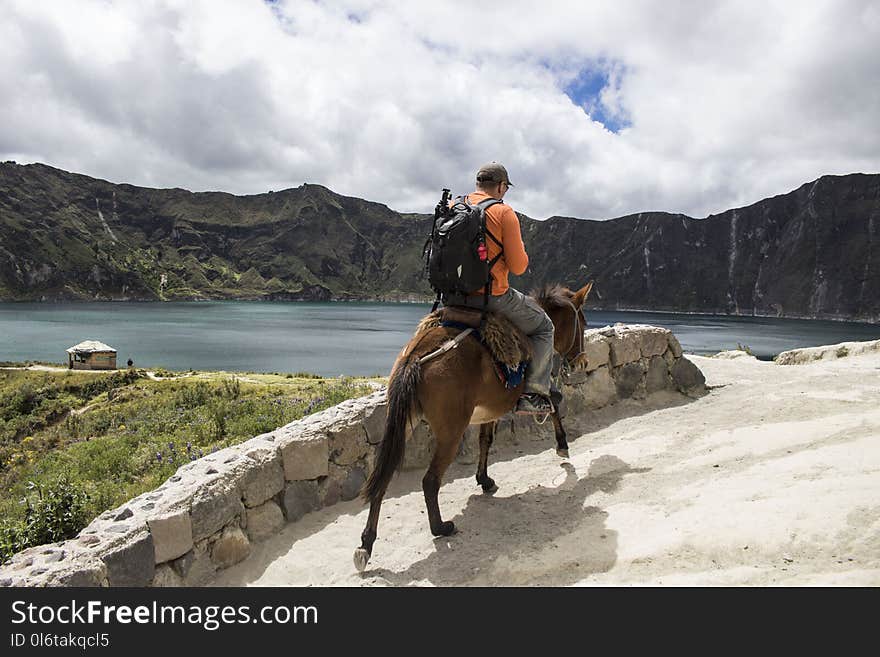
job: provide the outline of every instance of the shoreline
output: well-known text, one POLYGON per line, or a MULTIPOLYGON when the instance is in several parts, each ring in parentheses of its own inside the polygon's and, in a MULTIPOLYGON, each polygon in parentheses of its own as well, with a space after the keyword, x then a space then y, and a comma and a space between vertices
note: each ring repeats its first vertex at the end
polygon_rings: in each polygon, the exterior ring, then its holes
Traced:
MULTIPOLYGON (((368 304, 411 305, 429 305, 433 303, 434 298, 413 300, 401 299, 389 300, 367 297, 361 298, 301 299, 271 299, 243 297, 241 298, 199 298, 164 300, 152 298, 66 299, 0 299, 0 304, 34 304, 38 305, 67 304, 73 305, 93 303, 122 304, 133 303, 163 305, 167 304, 186 303, 200 304, 211 303, 328 304, 362 303, 368 304)), ((585 312, 656 314, 673 315, 728 319, 768 319, 786 321, 827 322, 863 325, 875 325, 880 323, 880 317, 857 318, 835 315, 765 314, 760 313, 738 314, 707 311, 698 311, 618 307, 590 307, 585 312)))

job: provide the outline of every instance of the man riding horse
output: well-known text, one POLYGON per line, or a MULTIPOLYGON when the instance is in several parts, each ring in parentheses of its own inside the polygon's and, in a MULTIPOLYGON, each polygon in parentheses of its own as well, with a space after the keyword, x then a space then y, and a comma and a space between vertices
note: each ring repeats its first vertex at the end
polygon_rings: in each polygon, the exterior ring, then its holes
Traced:
MULTIPOLYGON (((547 314, 533 299, 508 285, 508 272, 519 275, 525 272, 530 262, 522 240, 519 219, 513 209, 504 203, 497 203, 485 209, 486 230, 495 237, 486 241, 489 262, 498 257, 490 272, 491 278, 487 310, 505 316, 528 337, 532 347, 532 358, 525 373, 523 392, 516 405, 516 413, 549 415, 554 410, 549 398, 550 391, 554 336, 554 326, 547 314)), ((502 164, 493 161, 481 167, 476 174, 476 190, 463 198, 474 206, 490 198, 502 200, 511 186, 507 170, 502 164)), ((444 305, 466 306, 483 309, 485 289, 481 288, 466 295, 444 295, 444 305)))
MULTIPOLYGON (((592 287, 592 281, 575 291, 559 285, 549 285, 527 297, 508 285, 508 270, 520 275, 527 268, 528 258, 523 247, 518 218, 510 207, 497 202, 485 209, 486 227, 494 236, 488 242, 488 261, 498 258, 491 270, 489 305, 490 317, 505 316, 509 319, 506 334, 519 333, 518 344, 531 340, 532 354, 524 379, 509 385, 500 377, 495 357, 480 339, 469 338, 474 328, 461 329, 456 321, 444 321, 437 315, 452 312, 457 304, 483 310, 486 290, 445 298, 445 310, 428 316, 398 356, 392 368, 387 391, 387 413, 383 438, 377 452, 374 466, 361 494, 371 504, 360 547, 355 550, 354 563, 359 572, 365 569, 373 551, 382 501, 395 471, 404 463, 406 440, 419 420, 426 419, 435 438, 434 454, 422 481, 430 531, 436 536, 448 536, 456 530, 452 521, 443 521, 437 497, 444 473, 455 458, 468 424, 480 424, 480 454, 475 481, 487 492, 495 491, 495 482, 488 474, 488 456, 497 420, 514 409, 521 413, 549 415, 553 418, 558 456, 568 458, 568 446, 559 413, 549 400, 552 353, 557 352, 566 367, 578 367, 583 360, 585 319, 581 310, 592 287), (492 244, 496 236, 500 245, 492 244)), ((465 199, 472 204, 487 200, 500 201, 511 184, 506 169, 495 161, 479 169, 476 190, 465 199)), ((492 324, 486 316, 486 324, 479 323, 488 330, 492 324)))

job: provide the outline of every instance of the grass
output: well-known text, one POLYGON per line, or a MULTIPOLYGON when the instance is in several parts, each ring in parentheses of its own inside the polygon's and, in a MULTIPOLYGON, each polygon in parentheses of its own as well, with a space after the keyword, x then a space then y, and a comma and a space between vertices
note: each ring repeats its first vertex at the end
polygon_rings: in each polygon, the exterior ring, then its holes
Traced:
POLYGON ((106 373, 63 371, 0 370, 0 547, 0 560, 31 545, 73 537, 97 515, 161 484, 183 464, 223 447, 230 446, 351 398, 371 393, 367 379, 322 378, 309 374, 232 374, 221 372, 176 372, 172 378, 152 381, 142 369, 106 373))

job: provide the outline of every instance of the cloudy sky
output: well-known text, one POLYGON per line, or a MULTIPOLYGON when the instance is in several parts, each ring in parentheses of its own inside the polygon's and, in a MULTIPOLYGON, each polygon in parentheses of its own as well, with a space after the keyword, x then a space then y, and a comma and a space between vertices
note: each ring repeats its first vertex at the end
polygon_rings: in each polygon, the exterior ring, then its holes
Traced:
POLYGON ((470 191, 477 167, 493 159, 505 163, 516 186, 505 200, 534 219, 558 215, 603 219, 651 209, 701 217, 786 192, 822 175, 880 171, 880 2, 875 0, 783 1, 488 1, 278 0, 0 0, 0 159, 44 163, 116 182, 251 194, 318 182, 340 193, 385 203, 398 211, 430 212, 444 186, 458 193, 470 191))

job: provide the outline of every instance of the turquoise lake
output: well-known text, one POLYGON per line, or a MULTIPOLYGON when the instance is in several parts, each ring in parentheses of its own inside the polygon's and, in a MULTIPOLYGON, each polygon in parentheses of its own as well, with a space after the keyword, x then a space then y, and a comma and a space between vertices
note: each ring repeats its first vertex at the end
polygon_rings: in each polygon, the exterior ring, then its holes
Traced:
MULTIPOLYGON (((360 303, 228 302, 170 302, 0 303, 0 361, 37 360, 67 364, 65 349, 87 339, 99 340, 118 350, 118 364, 122 366, 131 358, 137 367, 153 368, 269 372, 309 372, 326 376, 351 375, 387 375, 394 359, 430 306, 425 304, 360 303)), ((618 322, 648 324, 670 328, 688 353, 709 354, 747 344, 758 357, 769 358, 787 349, 851 341, 880 339, 880 325, 859 323, 638 312, 604 312, 586 310, 590 329, 618 322)))

